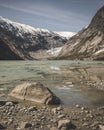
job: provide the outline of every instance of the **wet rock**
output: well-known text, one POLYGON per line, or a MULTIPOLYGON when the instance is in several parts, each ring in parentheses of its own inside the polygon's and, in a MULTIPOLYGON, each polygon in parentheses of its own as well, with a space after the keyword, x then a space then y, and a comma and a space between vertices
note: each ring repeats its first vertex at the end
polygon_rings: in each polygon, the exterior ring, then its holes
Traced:
POLYGON ((63 120, 59 120, 58 123, 58 129, 60 129, 64 127, 64 128, 68 129, 72 127, 72 125, 71 121, 66 119, 61 119, 63 120))
POLYGON ((39 103, 46 104, 50 105, 50 104, 54 105, 55 104, 60 104, 60 100, 53 92, 52 93, 50 89, 44 86, 42 86, 44 85, 38 82, 26 82, 24 83, 23 83, 15 87, 9 95, 18 99, 25 100, 27 100, 39 103))

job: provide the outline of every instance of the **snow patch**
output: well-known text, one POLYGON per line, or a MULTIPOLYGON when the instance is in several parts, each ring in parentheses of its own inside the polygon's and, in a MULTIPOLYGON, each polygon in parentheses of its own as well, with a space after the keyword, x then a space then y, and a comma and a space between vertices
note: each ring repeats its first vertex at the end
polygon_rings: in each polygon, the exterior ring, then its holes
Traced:
POLYGON ((68 39, 76 34, 75 32, 54 32, 57 33, 59 35, 68 39))

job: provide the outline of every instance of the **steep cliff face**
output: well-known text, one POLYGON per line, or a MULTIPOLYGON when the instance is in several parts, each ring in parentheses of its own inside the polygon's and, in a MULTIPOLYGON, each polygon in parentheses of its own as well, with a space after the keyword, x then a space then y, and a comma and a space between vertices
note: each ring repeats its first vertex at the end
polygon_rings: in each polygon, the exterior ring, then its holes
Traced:
POLYGON ((36 52, 40 50, 44 50, 46 51, 52 48, 63 46, 66 43, 67 39, 63 37, 62 37, 55 33, 51 31, 44 29, 36 29, 30 26, 14 22, 11 21, 2 17, 0 17, 0 50, 3 50, 1 51, 0 52, 1 58, 0 59, 4 59, 4 57, 2 57, 4 55, 6 59, 34 59, 36 58, 34 56, 36 52), (7 46, 9 50, 7 51, 3 51, 5 47, 3 46, 7 46), (19 55, 17 57, 13 56, 13 54, 15 55, 19 55), (11 58, 6 56, 10 56, 11 54, 11 58), (8 52, 8 55, 7 54, 8 52), (18 57, 20 58, 17 58, 18 57))
POLYGON ((104 60, 104 5, 96 14, 92 20, 89 26, 83 29, 69 40, 64 46, 59 54, 57 58, 60 59, 78 59, 83 60, 87 59, 88 61, 88 59, 93 60, 104 60))
POLYGON ((33 58, 29 55, 25 53, 20 49, 16 46, 12 39, 6 35, 6 37, 1 31, 0 33, 0 60, 24 60, 28 59, 32 60, 33 58))
POLYGON ((22 60, 22 57, 21 57, 12 51, 11 47, 10 46, 10 45, 4 43, 6 42, 2 41, 1 37, 0 39, 0 60, 14 60, 14 59, 18 60, 22 60))

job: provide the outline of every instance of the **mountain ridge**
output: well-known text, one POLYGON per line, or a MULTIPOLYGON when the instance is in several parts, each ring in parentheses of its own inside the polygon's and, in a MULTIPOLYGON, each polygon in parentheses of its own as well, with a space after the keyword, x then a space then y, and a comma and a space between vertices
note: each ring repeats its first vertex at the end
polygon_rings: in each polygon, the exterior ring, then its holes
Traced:
POLYGON ((99 9, 93 18, 91 22, 88 27, 85 28, 78 32, 75 36, 71 37, 67 43, 65 44, 57 57, 57 59, 64 59, 77 60, 75 59, 80 60, 104 60, 104 5, 103 7, 99 9))
MULTIPOLYGON (((42 50, 41 52, 43 53, 44 52, 46 53, 46 51, 52 48, 63 46, 66 43, 67 39, 63 37, 62 37, 55 33, 46 29, 42 29, 38 28, 37 29, 28 25, 17 23, 10 20, 6 19, 2 17, 0 17, 0 40, 2 41, 2 45, 1 47, 5 46, 8 46, 8 50, 6 50, 7 52, 11 50, 11 55, 14 52, 14 56, 15 54, 17 55, 16 59, 18 59, 17 57, 19 56, 21 60, 22 59, 37 59, 34 57, 36 54, 36 52, 42 50), (13 51, 14 49, 15 51, 13 51), (20 55, 18 55, 19 53, 20 55)), ((7 56, 5 55, 5 50, 4 53, 3 54, 3 50, 1 55, 0 59, 3 59, 2 57, 3 55, 7 56)), ((45 55, 50 57, 51 56, 47 53, 45 55)), ((7 58, 5 57, 4 59, 10 59, 7 57, 7 58)), ((14 60, 15 58, 15 57, 13 58, 14 60)), ((1 48, 1 50, 3 49, 1 48)), ((12 55, 10 56, 12 57, 12 55)), ((37 54, 38 56, 38 53, 37 54)))

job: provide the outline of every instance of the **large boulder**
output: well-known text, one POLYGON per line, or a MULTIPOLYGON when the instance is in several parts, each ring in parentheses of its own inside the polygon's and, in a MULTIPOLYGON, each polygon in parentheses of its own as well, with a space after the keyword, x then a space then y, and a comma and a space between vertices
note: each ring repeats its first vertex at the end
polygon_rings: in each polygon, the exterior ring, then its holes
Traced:
POLYGON ((9 95, 10 96, 11 96, 18 99, 25 100, 33 101, 33 102, 45 104, 52 105, 56 104, 60 104, 60 99, 56 96, 55 95, 50 89, 46 87, 42 84, 38 82, 27 82, 23 83, 17 86, 13 89, 9 95))

